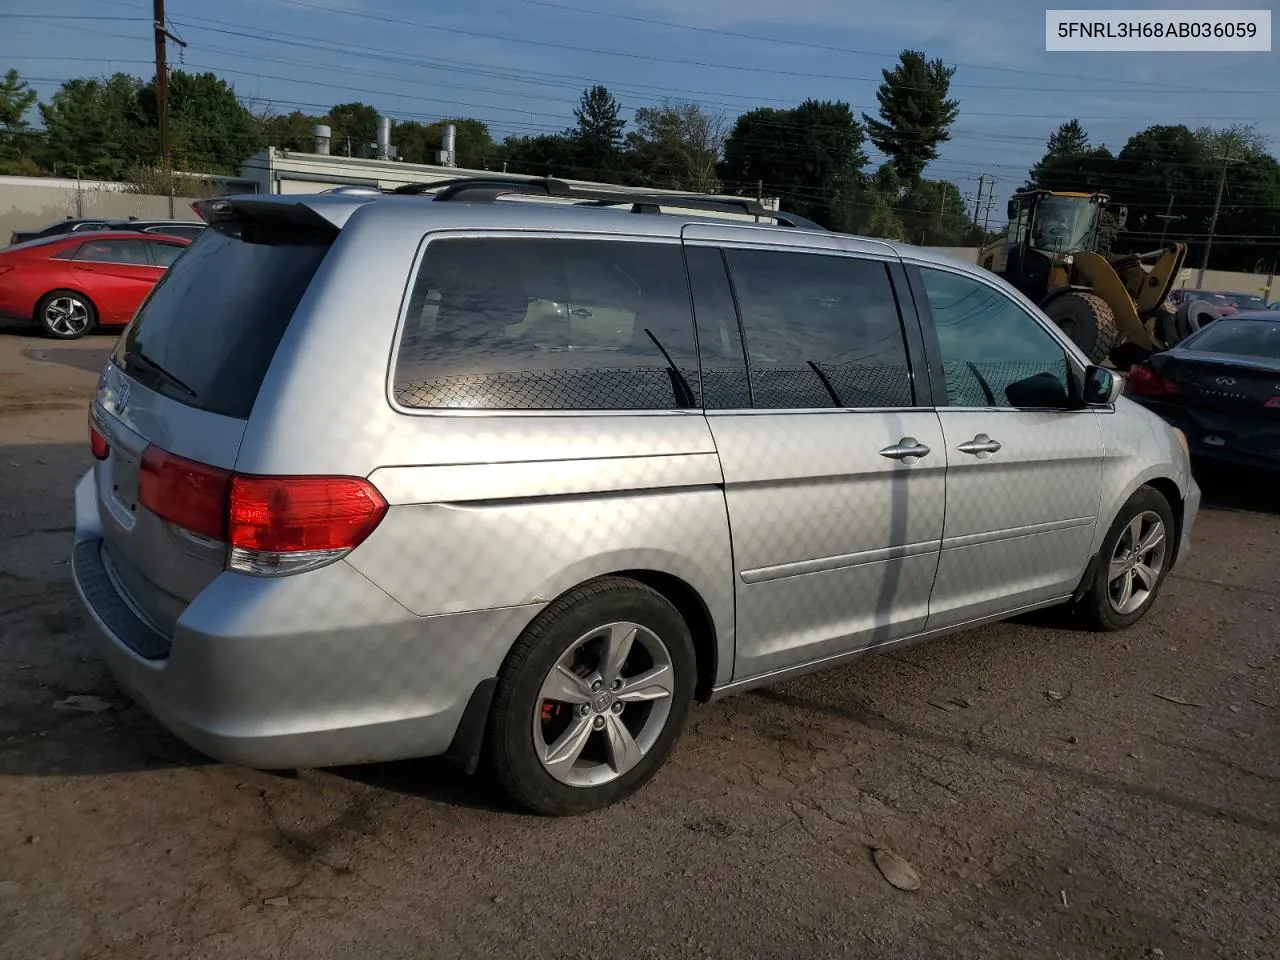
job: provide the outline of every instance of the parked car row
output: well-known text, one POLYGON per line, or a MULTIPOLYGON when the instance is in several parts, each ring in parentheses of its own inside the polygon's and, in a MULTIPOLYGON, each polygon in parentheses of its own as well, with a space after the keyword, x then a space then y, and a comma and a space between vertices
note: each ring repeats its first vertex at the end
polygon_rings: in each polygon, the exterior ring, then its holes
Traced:
POLYGON ((55 234, 0 249, 0 318, 35 323, 50 337, 64 340, 77 339, 97 327, 119 327, 127 324, 152 288, 192 241, 188 238, 156 232, 94 231, 55 234))
POLYGON ((9 242, 11 246, 37 239, 67 234, 100 231, 131 231, 162 234, 194 240, 204 228, 204 223, 197 221, 166 219, 141 219, 134 217, 121 219, 79 218, 68 217, 38 230, 30 231, 12 231, 9 242))
POLYGON ((1269 306, 1263 297, 1256 295, 1188 288, 1173 290, 1168 300, 1175 306, 1194 301, 1201 301, 1212 307, 1219 316, 1228 316, 1244 310, 1252 311, 1257 310, 1275 309, 1280 306, 1280 301, 1269 306))

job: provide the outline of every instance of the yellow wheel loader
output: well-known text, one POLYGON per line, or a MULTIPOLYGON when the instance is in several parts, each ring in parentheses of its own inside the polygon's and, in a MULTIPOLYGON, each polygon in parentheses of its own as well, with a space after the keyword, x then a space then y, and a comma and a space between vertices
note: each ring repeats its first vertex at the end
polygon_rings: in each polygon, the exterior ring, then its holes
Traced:
POLYGON ((1037 189, 1016 191, 1008 205, 1009 230, 980 251, 979 264, 998 274, 1039 305, 1096 364, 1110 359, 1119 368, 1171 345, 1218 316, 1216 311, 1203 301, 1191 301, 1175 310, 1167 301, 1188 253, 1185 243, 1173 243, 1145 254, 1112 257, 1097 251, 1102 214, 1109 201, 1107 194, 1059 192, 1037 189))

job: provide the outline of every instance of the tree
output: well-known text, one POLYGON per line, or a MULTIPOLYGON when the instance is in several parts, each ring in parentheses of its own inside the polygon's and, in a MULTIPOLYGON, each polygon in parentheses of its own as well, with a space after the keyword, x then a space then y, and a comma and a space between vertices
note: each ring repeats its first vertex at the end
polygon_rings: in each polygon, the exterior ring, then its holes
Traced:
POLYGON ((39 168, 31 158, 31 138, 26 116, 38 100, 38 96, 14 69, 9 69, 0 82, 0 173, 24 173, 38 172, 39 168))
POLYGON ((60 167, 75 168, 85 178, 120 179, 131 165, 154 166, 158 160, 158 138, 140 104, 141 80, 118 72, 107 79, 72 79, 63 83, 50 102, 39 107, 46 133, 41 155, 44 165, 57 172, 60 167))
POLYGON ((426 124, 407 122, 397 124, 393 130, 393 139, 403 159, 409 162, 437 164, 437 152, 442 149, 445 125, 455 125, 455 161, 457 166, 470 169, 488 169, 495 165, 500 166, 502 150, 493 140, 487 124, 479 120, 468 118, 454 118, 426 124))
POLYGON ((764 192, 779 196, 788 209, 834 229, 847 229, 855 218, 859 191, 865 186, 862 170, 868 160, 863 149, 864 132, 847 103, 809 100, 791 110, 760 108, 739 116, 725 144, 720 174, 728 189, 740 194, 755 195, 759 186, 764 192))
POLYGON ((1087 133, 1078 120, 1073 119, 1064 123, 1048 138, 1045 155, 1031 168, 1028 185, 1056 191, 1094 192, 1108 189, 1116 176, 1115 159, 1105 145, 1095 148, 1090 146, 1087 133))
POLYGON ((648 187, 707 193, 719 191, 716 169, 727 137, 723 117, 707 113, 697 102, 665 101, 660 106, 639 108, 635 115, 635 129, 625 139, 637 183, 648 187))
POLYGON ((510 172, 539 176, 575 176, 579 171, 576 144, 570 137, 562 134, 545 134, 533 136, 511 136, 504 141, 503 148, 506 155, 510 172))
POLYGON ((270 146, 285 150, 309 152, 314 151, 314 126, 322 122, 320 118, 295 110, 287 114, 279 115, 268 113, 258 118, 258 142, 259 147, 270 146))
POLYGON ((591 179, 612 179, 620 170, 622 133, 625 126, 619 105, 604 85, 595 85, 583 91, 579 107, 573 112, 578 125, 570 134, 576 147, 577 163, 582 172, 581 176, 591 179))
POLYGON ((871 141, 891 160, 904 181, 913 182, 919 179, 928 163, 936 158, 938 145, 950 139, 950 127, 958 115, 959 102, 948 98, 950 81, 955 72, 955 67, 947 67, 941 59, 927 60, 922 52, 907 49, 900 54, 900 62, 891 70, 882 70, 883 82, 878 89, 879 120, 863 115, 871 141))
MULTIPOLYGON (((240 165, 259 148, 259 128, 254 116, 239 101, 232 86, 211 72, 192 74, 179 70, 172 70, 169 79, 170 138, 173 169, 183 171, 225 173, 239 173, 240 165)), ((142 120, 146 127, 158 131, 158 104, 153 81, 141 87, 138 94, 142 120)))
POLYGON ((352 102, 333 106, 322 121, 331 127, 331 153, 337 155, 361 157, 370 156, 370 145, 376 142, 378 113, 375 107, 359 102, 352 102))

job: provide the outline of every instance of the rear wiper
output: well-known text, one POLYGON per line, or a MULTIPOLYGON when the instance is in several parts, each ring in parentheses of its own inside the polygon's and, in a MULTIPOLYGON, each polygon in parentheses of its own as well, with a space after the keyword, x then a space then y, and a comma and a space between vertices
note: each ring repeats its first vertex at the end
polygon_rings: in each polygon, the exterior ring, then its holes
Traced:
POLYGON ((652 341, 666 359, 675 390, 677 402, 687 408, 697 407, 696 400, 688 381, 675 365, 670 355, 650 329, 645 328, 644 332, 652 341))
POLYGON ((190 398, 194 399, 198 396, 195 391, 181 380, 143 353, 139 351, 127 355, 127 359, 130 365, 136 362, 140 366, 146 369, 163 381, 187 394, 190 398))

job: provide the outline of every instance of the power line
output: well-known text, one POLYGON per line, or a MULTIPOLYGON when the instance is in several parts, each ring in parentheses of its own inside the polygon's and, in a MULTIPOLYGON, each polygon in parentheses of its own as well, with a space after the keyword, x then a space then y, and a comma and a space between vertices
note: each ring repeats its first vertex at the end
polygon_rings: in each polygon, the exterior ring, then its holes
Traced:
MULTIPOLYGON (((897 60, 900 54, 883 51, 863 50, 821 43, 684 24, 653 18, 636 16, 542 0, 518 0, 522 3, 576 13, 659 26, 675 29, 762 42, 772 45, 786 45, 831 52, 869 56, 897 60)), ((1086 80, 1114 84, 1122 84, 1127 87, 1146 86, 1157 88, 1151 92, 1168 91, 1207 93, 1227 93, 1274 96, 1274 91, 1242 91, 1167 84, 1156 81, 1144 81, 1121 78, 1070 74, 1006 67, 959 61, 949 61, 952 66, 1024 75, 1032 75, 1074 80, 1086 80)), ((295 0, 284 1, 293 4, 295 0)))

